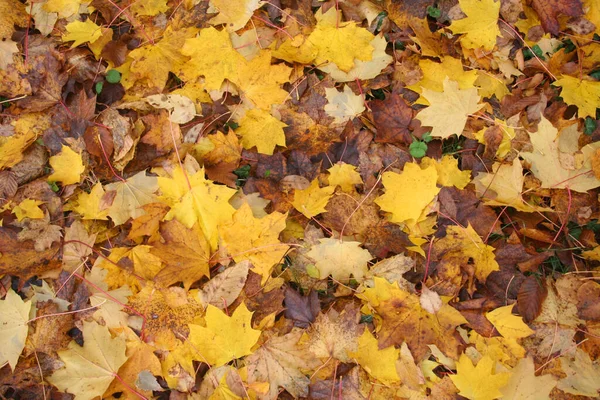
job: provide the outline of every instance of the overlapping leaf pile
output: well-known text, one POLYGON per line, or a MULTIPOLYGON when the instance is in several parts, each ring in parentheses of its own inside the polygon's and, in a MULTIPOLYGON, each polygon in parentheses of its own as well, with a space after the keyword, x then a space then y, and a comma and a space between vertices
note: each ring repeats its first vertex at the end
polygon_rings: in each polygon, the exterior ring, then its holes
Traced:
POLYGON ((0 303, 0 391, 5 399, 75 398, 312 399, 496 399, 598 398, 600 387, 600 263, 598 188, 600 184, 600 3, 595 0, 370 0, 181 0, 116 1, 110 0, 0 0, 0 271, 2 299, 0 303))

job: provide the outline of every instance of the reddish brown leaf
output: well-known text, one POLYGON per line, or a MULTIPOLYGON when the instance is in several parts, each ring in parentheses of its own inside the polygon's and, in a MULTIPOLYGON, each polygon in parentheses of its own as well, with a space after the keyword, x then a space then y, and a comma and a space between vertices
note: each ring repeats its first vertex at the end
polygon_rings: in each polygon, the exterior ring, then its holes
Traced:
POLYGON ((523 318, 525 322, 531 322, 540 314, 543 301, 544 301, 547 295, 547 287, 544 279, 539 279, 536 275, 531 275, 525 279, 521 285, 517 297, 517 306, 519 313, 523 318))
POLYGON ((411 122, 413 117, 413 111, 403 98, 395 93, 393 93, 384 100, 376 100, 371 103, 371 107, 373 114, 374 122, 377 129, 375 140, 377 142, 409 145, 413 140, 409 128, 411 122))
POLYGON ((313 322, 320 311, 320 304, 317 293, 313 291, 310 292, 308 296, 303 296, 295 290, 288 288, 285 291, 285 304, 286 308, 285 313, 285 317, 294 321, 295 326, 306 328, 313 322))
POLYGON ((108 157, 109 160, 113 152, 113 138, 110 132, 106 128, 96 125, 92 125, 87 128, 84 134, 84 142, 85 142, 87 151, 91 154, 102 159, 104 163, 108 157))
POLYGON ((581 0, 531 0, 531 7, 537 12, 545 31, 558 36, 560 30, 560 26, 558 20, 558 16, 562 14, 574 17, 583 15, 583 12, 581 0))
POLYGON ((592 281, 588 281, 581 285, 577 291, 578 309, 578 314, 582 319, 596 321, 600 321, 600 284, 592 281))

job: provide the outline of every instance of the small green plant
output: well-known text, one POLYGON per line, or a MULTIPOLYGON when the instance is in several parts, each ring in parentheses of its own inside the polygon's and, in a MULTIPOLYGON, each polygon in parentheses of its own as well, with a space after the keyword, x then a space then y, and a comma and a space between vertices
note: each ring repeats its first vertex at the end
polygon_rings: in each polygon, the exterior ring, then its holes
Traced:
POLYGON ((100 81, 95 84, 95 90, 96 94, 100 94, 102 92, 104 84, 104 82, 100 81))
POLYGON ((531 50, 527 48, 523 50, 523 55, 525 60, 528 60, 534 57, 534 55, 543 60, 545 59, 545 57, 542 49, 541 49, 537 44, 532 47, 531 46, 531 50))
POLYGON ((435 19, 439 18, 441 15, 441 9, 432 6, 428 6, 427 9, 427 14, 431 17, 435 19))
POLYGON ((587 116, 584 122, 584 134, 588 135, 589 136, 593 134, 597 127, 597 123, 596 120, 591 118, 592 117, 587 116))
POLYGON ((107 82, 115 84, 120 82, 121 78, 121 73, 118 71, 114 69, 110 69, 112 70, 107 71, 105 78, 107 82))
POLYGON ((239 187, 243 186, 247 179, 249 175, 251 169, 251 165, 244 165, 233 171, 233 172, 238 178, 236 181, 236 185, 239 187))
POLYGON ((431 132, 427 132, 423 134, 421 140, 417 139, 418 138, 413 137, 413 141, 409 147, 409 152, 412 156, 416 158, 420 158, 424 157, 427 151, 428 147, 427 143, 434 139, 431 136, 431 132))
POLYGON ((375 28, 375 33, 379 32, 379 30, 380 30, 384 20, 387 16, 389 14, 385 11, 383 11, 379 13, 376 18, 376 22, 377 24, 375 28))
POLYGON ((409 152, 412 156, 416 158, 420 158, 424 157, 427 151, 428 147, 426 143, 416 139, 410 144, 409 148, 409 152))

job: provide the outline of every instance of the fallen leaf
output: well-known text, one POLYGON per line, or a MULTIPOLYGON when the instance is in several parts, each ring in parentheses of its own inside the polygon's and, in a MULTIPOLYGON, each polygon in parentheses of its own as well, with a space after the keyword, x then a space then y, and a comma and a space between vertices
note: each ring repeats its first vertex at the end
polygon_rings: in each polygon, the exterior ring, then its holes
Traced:
POLYGON ((334 122, 338 124, 342 124, 360 115, 365 110, 364 101, 364 97, 360 95, 355 95, 352 90, 348 85, 344 85, 343 91, 341 92, 334 88, 326 88, 325 91, 328 102, 324 107, 324 111, 330 116, 334 118, 334 122))
POLYGON ((471 400, 493 400, 502 396, 501 388, 507 385, 510 378, 510 373, 495 373, 494 361, 489 357, 485 356, 479 360, 475 367, 472 362, 467 356, 463 354, 457 363, 457 373, 450 376, 451 380, 459 390, 459 395, 471 400))
POLYGON ((28 324, 29 320, 29 316, 32 305, 31 301, 24 301, 10 288, 6 293, 4 300, 0 300, 0 337, 5 344, 0 351, 0 365, 9 364, 12 371, 14 372, 21 354, 24 348, 29 328, 28 324))
POLYGON ((580 0, 552 0, 548 1, 544 0, 532 0, 532 7, 538 14, 545 31, 555 35, 559 35, 559 27, 558 16, 562 14, 573 17, 575 17, 583 15, 582 5, 580 0))
POLYGON ((307 396, 310 379, 302 372, 314 368, 318 363, 309 352, 306 344, 299 343, 302 335, 302 330, 294 330, 282 336, 271 336, 252 354, 247 358, 248 380, 250 384, 257 382, 269 382, 269 391, 261 398, 268 399, 276 399, 279 394, 279 388, 283 388, 296 397, 307 396))
POLYGON ((286 147, 286 142, 283 128, 288 126, 274 117, 266 111, 258 109, 253 109, 248 111, 240 121, 240 126, 235 132, 242 136, 241 143, 244 148, 249 149, 256 146, 258 152, 265 154, 272 155, 277 145, 278 146, 286 147))
POLYGON ((423 360, 429 352, 428 344, 435 344, 447 355, 454 358, 458 357, 460 344, 455 331, 456 327, 467 322, 461 314, 449 305, 443 304, 436 314, 432 314, 422 308, 419 296, 407 292, 399 288, 397 284, 391 284, 382 278, 374 277, 374 288, 367 288, 359 297, 365 300, 377 313, 382 318, 381 327, 378 333, 380 346, 400 345, 405 340, 417 361, 423 360))
POLYGON ((199 302, 205 307, 210 304, 220 309, 224 309, 233 303, 239 296, 247 280, 249 270, 251 265, 249 261, 241 261, 235 265, 226 269, 222 272, 210 280, 198 293, 199 302))
POLYGON ((123 224, 131 218, 134 219, 146 213, 141 206, 157 201, 154 193, 158 188, 156 177, 146 175, 145 171, 141 171, 128 179, 114 183, 109 184, 105 186, 107 193, 114 192, 114 198, 111 205, 108 210, 108 215, 117 226, 123 224))
POLYGON ((467 17, 463 19, 452 21, 449 29, 455 34, 463 34, 459 40, 464 47, 472 49, 481 47, 485 50, 492 51, 496 44, 496 37, 501 35, 498 25, 498 20, 500 8, 500 1, 488 0, 459 0, 460 7, 467 17))
POLYGON ((243 302, 230 317, 212 305, 208 305, 205 317, 206 327, 190 324, 190 335, 187 339, 194 349, 193 359, 203 362, 215 367, 223 365, 232 360, 251 354, 251 348, 256 344, 261 332, 251 328, 251 318, 252 314, 247 308, 243 302))
POLYGON ((75 341, 71 341, 67 350, 59 351, 59 356, 65 364, 65 368, 58 370, 46 379, 60 390, 74 394, 78 400, 90 400, 103 394, 114 379, 119 369, 127 361, 125 338, 119 336, 113 339, 108 329, 94 322, 83 322, 83 334, 85 341, 83 346, 79 346, 75 341))
POLYGON ((48 181, 53 181, 60 182, 64 185, 79 183, 81 179, 81 174, 85 171, 85 167, 83 164, 81 155, 75 152, 69 146, 63 146, 61 152, 54 156, 50 157, 49 162, 54 171, 48 178, 48 181))
POLYGON ((523 338, 529 336, 534 333, 523 321, 522 318, 511 314, 514 304, 508 306, 500 307, 486 314, 487 319, 490 320, 501 335, 506 338, 523 338))
POLYGON ((520 360, 516 367, 511 372, 510 378, 506 385, 500 389, 504 397, 517 400, 542 400, 549 399, 550 393, 557 383, 556 379, 551 375, 536 376, 533 359, 528 357, 520 360))
POLYGON ((444 138, 448 138, 454 134, 461 136, 469 116, 475 113, 483 107, 483 104, 479 104, 480 97, 477 94, 477 89, 472 89, 460 90, 457 82, 451 80, 447 77, 444 81, 444 91, 441 93, 424 88, 421 95, 429 101, 430 106, 419 112, 415 118, 421 121, 422 125, 432 127, 431 136, 444 138))
POLYGON ((318 179, 315 179, 307 189, 301 190, 295 190, 294 195, 294 199, 292 203, 295 209, 299 211, 308 218, 311 218, 326 211, 325 207, 336 188, 329 186, 322 188, 319 187, 318 179))
POLYGON ((406 163, 403 170, 400 174, 393 172, 384 172, 382 176, 382 181, 386 190, 385 194, 377 198, 375 202, 384 211, 391 213, 390 221, 396 223, 403 223, 414 224, 418 221, 428 204, 432 202, 440 189, 436 187, 437 177, 437 172, 435 167, 431 166, 425 169, 421 169, 416 163, 406 163))
POLYGON ((574 355, 567 354, 560 357, 562 370, 566 375, 566 377, 558 381, 557 388, 567 393, 579 396, 597 397, 600 390, 600 365, 597 360, 592 361, 589 355, 584 351, 577 347, 574 355))
POLYGON ((315 261, 315 265, 319 272, 319 278, 324 279, 330 275, 336 280, 342 282, 347 282, 352 274, 355 280, 360 282, 367 271, 367 264, 373 257, 368 250, 360 248, 360 242, 344 242, 340 240, 332 238, 319 239, 319 244, 313 245, 306 255, 315 261))
POLYGON ((400 380, 396 367, 396 361, 398 360, 400 351, 392 346, 380 350, 377 339, 366 329, 358 339, 358 350, 349 353, 350 358, 351 357, 369 373, 372 377, 385 384, 391 384, 400 380))
POLYGON ((85 22, 75 21, 71 22, 64 27, 68 33, 62 36, 62 40, 65 42, 73 41, 71 48, 76 47, 83 43, 89 43, 91 44, 95 42, 101 37, 102 33, 101 28, 88 18, 85 22))

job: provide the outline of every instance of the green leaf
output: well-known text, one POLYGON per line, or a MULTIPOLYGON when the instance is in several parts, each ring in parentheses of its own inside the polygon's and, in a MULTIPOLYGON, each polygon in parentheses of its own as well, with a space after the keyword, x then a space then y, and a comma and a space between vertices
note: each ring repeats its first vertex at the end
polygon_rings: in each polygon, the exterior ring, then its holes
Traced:
POLYGON ((101 93, 103 89, 103 84, 105 84, 101 81, 100 81, 96 83, 95 87, 95 91, 98 95, 99 94, 101 93))
POLYGON ((421 158, 425 156, 428 147, 426 143, 419 141, 414 141, 409 147, 409 152, 413 157, 417 158, 421 158))
POLYGON ((53 192, 58 192, 60 189, 56 183, 56 182, 51 181, 53 182, 48 182, 48 184, 53 192))
POLYGON ((427 14, 431 17, 435 19, 439 18, 441 15, 441 10, 438 8, 430 6, 428 6, 427 9, 427 14))
POLYGON ((587 116, 584 122, 584 134, 588 135, 589 136, 593 134, 597 127, 597 123, 596 120, 592 119, 591 117, 587 116))
POLYGON ((421 139, 422 139, 423 142, 428 143, 432 140, 433 140, 433 138, 430 131, 429 131, 424 134, 423 134, 421 139))
POLYGON ((106 81, 110 83, 119 83, 121 79, 121 73, 118 71, 114 69, 110 69, 112 70, 107 71, 106 76, 106 81))

